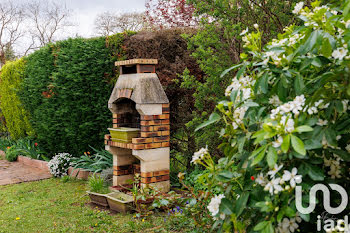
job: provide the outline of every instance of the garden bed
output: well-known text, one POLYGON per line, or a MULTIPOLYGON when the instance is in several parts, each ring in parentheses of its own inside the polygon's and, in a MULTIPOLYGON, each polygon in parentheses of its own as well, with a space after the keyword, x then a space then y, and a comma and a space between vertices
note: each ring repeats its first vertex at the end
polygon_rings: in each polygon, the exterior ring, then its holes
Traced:
MULTIPOLYGON (((45 171, 49 172, 48 163, 47 161, 38 160, 34 159, 24 156, 18 156, 17 161, 18 162, 28 166, 34 167, 45 171)), ((93 174, 93 172, 87 171, 79 168, 75 169, 72 167, 71 166, 68 170, 68 174, 71 178, 72 177, 79 179, 87 180, 89 176, 93 174)), ((0 157, 4 158, 5 157, 5 153, 4 151, 0 151, 0 157)))

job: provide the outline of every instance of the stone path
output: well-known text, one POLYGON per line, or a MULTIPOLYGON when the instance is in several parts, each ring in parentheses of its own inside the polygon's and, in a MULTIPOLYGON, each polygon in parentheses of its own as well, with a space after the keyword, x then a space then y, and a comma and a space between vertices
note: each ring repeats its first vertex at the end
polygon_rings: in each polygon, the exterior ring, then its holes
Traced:
POLYGON ((0 186, 25 182, 34 181, 51 178, 51 176, 47 171, 26 165, 22 163, 16 162, 9 162, 0 158, 0 186))

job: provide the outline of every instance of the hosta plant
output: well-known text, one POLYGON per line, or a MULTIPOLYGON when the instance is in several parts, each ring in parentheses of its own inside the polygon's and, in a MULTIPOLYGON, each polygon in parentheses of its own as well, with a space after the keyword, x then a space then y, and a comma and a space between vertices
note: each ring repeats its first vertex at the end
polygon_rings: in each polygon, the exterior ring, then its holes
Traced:
MULTIPOLYGON (((341 1, 333 5, 321 6, 319 2, 313 2, 309 8, 300 3, 296 4, 293 11, 303 22, 301 26, 292 25, 286 28, 283 33, 262 48, 261 33, 257 24, 253 33, 243 32, 246 52, 241 54, 242 62, 229 70, 238 69, 226 91, 227 100, 220 102, 208 121, 202 124, 198 129, 219 121, 225 122, 226 127, 219 132, 224 141, 220 146, 226 156, 215 162, 207 149, 203 149, 194 155, 192 162, 203 166, 210 172, 203 175, 197 182, 209 183, 211 198, 207 208, 212 217, 213 229, 229 232, 315 232, 319 214, 322 227, 328 218, 342 219, 349 212, 349 208, 335 216, 327 216, 323 206, 322 195, 318 195, 316 209, 309 214, 298 213, 295 202, 295 188, 301 185, 303 192, 303 206, 308 206, 309 190, 316 184, 328 185, 333 183, 341 185, 345 190, 350 190, 350 183, 348 178, 350 157, 350 119, 349 115, 350 77, 350 1, 341 1)), ((340 196, 332 193, 331 206, 337 207, 341 201, 340 196)), ((336 231, 336 227, 329 226, 329 232, 336 231)), ((229 69, 222 74, 228 74, 229 69)))

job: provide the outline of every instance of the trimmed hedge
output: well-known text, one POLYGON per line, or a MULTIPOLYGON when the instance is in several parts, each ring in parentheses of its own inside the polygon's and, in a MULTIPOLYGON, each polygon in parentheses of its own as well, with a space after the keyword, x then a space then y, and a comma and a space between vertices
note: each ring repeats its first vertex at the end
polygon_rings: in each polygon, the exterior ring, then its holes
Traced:
MULTIPOLYGON (((16 140, 20 138, 28 136, 33 135, 33 131, 31 126, 29 122, 29 114, 24 108, 17 94, 18 89, 22 83, 24 74, 25 66, 25 61, 22 59, 15 61, 7 62, 1 70, 0 78, 1 82, 0 89, 0 106, 2 110, 2 114, 6 120, 6 126, 9 133, 12 139, 16 140)), ((0 131, 4 132, 6 130, 4 125, 5 121, 3 119, 1 124, 0 122, 0 131)))
POLYGON ((68 152, 77 156, 89 150, 89 146, 100 148, 103 144, 103 137, 111 123, 111 115, 107 107, 108 99, 112 89, 111 80, 113 72, 113 59, 110 54, 110 50, 106 46, 105 38, 84 39, 80 38, 74 39, 70 39, 49 45, 30 55, 27 59, 27 67, 21 93, 21 99, 31 114, 31 121, 39 142, 51 155, 61 152, 68 152))

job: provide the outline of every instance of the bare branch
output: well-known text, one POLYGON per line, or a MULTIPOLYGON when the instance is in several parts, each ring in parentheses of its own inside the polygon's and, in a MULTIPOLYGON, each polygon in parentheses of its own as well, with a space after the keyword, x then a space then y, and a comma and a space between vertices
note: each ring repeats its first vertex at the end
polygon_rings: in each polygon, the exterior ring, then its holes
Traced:
POLYGON ((105 36, 111 35, 119 32, 130 31, 138 31, 142 30, 145 26, 144 19, 144 13, 137 12, 123 13, 117 13, 105 12, 98 15, 95 20, 95 30, 96 34, 100 35, 105 36))
POLYGON ((55 41, 59 32, 63 32, 65 28, 72 25, 70 21, 70 17, 71 13, 65 5, 60 5, 57 3, 49 1, 38 0, 30 3, 27 5, 29 19, 32 25, 30 32, 31 36, 35 39, 40 46, 43 46, 47 44, 55 41))

